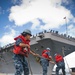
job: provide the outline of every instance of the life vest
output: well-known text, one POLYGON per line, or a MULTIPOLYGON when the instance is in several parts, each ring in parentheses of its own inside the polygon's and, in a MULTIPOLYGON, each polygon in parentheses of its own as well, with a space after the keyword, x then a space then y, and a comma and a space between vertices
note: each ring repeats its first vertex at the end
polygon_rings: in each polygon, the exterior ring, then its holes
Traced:
POLYGON ((48 52, 50 51, 48 50, 43 50, 42 55, 42 57, 49 59, 49 57, 47 53, 48 52))
POLYGON ((62 56, 58 54, 58 55, 55 56, 55 59, 56 63, 60 62, 64 60, 62 56))
MULTIPOLYGON (((14 45, 14 48, 13 53, 17 54, 21 54, 21 52, 25 53, 23 55, 27 57, 28 57, 28 55, 30 51, 30 49, 29 48, 25 48, 18 46, 14 45)), ((26 40, 24 36, 21 35, 13 39, 16 40, 20 38, 24 44, 28 44, 29 45, 30 40, 26 40)))

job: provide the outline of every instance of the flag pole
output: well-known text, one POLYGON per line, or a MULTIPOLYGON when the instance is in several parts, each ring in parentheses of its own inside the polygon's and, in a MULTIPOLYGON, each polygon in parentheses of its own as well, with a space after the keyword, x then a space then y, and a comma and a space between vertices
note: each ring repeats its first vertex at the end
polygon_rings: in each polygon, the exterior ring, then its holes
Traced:
POLYGON ((67 19, 68 18, 64 17, 66 26, 66 36, 68 36, 68 32, 67 23, 67 19))

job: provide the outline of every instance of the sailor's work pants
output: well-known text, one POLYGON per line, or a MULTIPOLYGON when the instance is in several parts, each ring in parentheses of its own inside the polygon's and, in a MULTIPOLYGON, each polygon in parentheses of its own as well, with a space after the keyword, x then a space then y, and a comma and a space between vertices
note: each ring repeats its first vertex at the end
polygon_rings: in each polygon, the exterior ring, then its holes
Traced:
POLYGON ((22 75, 22 74, 24 70, 24 75, 29 75, 29 71, 28 64, 25 58, 25 56, 14 54, 13 59, 14 59, 14 63, 16 71, 15 75, 22 75))
POLYGON ((56 75, 59 75, 59 70, 62 69, 63 75, 67 75, 65 73, 65 64, 62 60, 62 62, 57 63, 56 71, 56 75))

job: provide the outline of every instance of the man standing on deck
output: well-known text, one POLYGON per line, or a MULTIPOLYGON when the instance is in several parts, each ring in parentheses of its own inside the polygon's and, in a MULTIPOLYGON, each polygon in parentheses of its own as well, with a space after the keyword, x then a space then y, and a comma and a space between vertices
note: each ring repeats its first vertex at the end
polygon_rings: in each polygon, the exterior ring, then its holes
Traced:
MULTIPOLYGON (((41 64, 43 69, 43 75, 47 75, 47 71, 49 71, 47 69, 49 65, 49 61, 53 59, 52 58, 50 54, 50 50, 52 50, 50 48, 46 48, 46 50, 43 50, 42 55, 42 57, 40 61, 41 64), (49 60, 48 61, 48 59, 49 59, 49 60)), ((53 63, 54 65, 54 62, 50 62, 53 63)))
POLYGON ((62 69, 63 75, 67 75, 65 73, 65 65, 63 57, 59 54, 56 53, 54 56, 55 56, 56 66, 57 64, 56 71, 56 75, 59 75, 59 70, 62 69))
POLYGON ((13 60, 14 58, 14 63, 16 71, 15 75, 22 75, 23 70, 24 71, 24 75, 29 75, 29 71, 28 64, 26 60, 26 56, 27 58, 29 54, 30 53, 36 56, 38 54, 36 54, 31 51, 30 50, 30 43, 29 45, 31 35, 32 35, 30 30, 26 29, 28 30, 23 31, 23 33, 20 33, 22 34, 17 37, 13 39, 16 41, 14 47, 13 54, 14 52, 13 60))

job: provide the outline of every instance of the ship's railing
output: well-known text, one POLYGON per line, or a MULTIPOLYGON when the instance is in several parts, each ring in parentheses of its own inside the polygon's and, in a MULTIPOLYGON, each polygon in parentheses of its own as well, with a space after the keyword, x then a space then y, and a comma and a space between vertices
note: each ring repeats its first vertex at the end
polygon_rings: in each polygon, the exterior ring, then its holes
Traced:
MULTIPOLYGON (((75 38, 69 35, 68 36, 65 34, 59 34, 59 32, 58 31, 50 30, 48 31, 44 30, 43 32, 39 32, 39 33, 35 35, 38 36, 45 33, 50 33, 55 36, 63 38, 67 40, 72 41, 74 42, 75 40, 75 38)), ((36 36, 31 37, 34 38, 36 36)))
POLYGON ((61 35, 53 33, 52 34, 52 35, 63 38, 67 40, 72 41, 74 42, 75 40, 75 38, 72 37, 68 35, 68 36, 67 38, 66 34, 59 34, 61 35))
MULTIPOLYGON (((63 38, 74 42, 75 40, 75 38, 71 37, 70 35, 66 36, 66 34, 59 34, 59 32, 57 31, 51 30, 49 29, 48 31, 46 30, 43 31, 38 33, 37 34, 32 36, 31 39, 37 38, 35 37, 41 35, 45 33, 50 33, 55 36, 63 38)), ((2 47, 0 47, 0 52, 3 48, 4 49, 8 48, 14 45, 14 43, 9 43, 11 44, 8 44, 2 47)))

